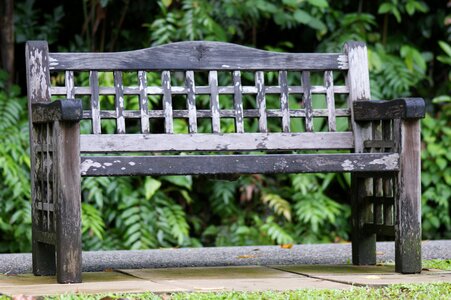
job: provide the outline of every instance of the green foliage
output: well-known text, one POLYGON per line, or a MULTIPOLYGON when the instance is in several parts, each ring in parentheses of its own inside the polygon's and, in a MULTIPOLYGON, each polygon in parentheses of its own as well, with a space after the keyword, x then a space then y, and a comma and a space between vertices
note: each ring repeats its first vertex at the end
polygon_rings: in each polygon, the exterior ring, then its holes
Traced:
POLYGON ((29 251, 31 246, 31 227, 30 188, 29 176, 30 172, 30 162, 28 146, 29 142, 27 118, 25 109, 26 105, 26 99, 20 96, 20 89, 16 86, 12 86, 8 91, 3 84, 3 80, 7 74, 4 71, 0 70, 0 173, 0 252, 8 252, 29 251))
MULTIPOLYGON (((234 42, 274 51, 306 51, 339 52, 345 40, 364 40, 368 46, 371 89, 373 99, 390 99, 405 96, 423 96, 427 101, 429 115, 422 123, 423 155, 422 189, 423 233, 425 238, 450 238, 451 227, 450 194, 450 108, 451 55, 445 9, 436 3, 417 0, 394 0, 360 1, 358 6, 351 1, 299 0, 226 0, 222 1, 190 0, 132 1, 128 12, 121 1, 87 1, 69 6, 65 4, 51 9, 37 8, 33 0, 16 2, 15 23, 17 44, 29 39, 47 39, 53 47, 73 50, 102 49, 109 44, 112 50, 129 50, 183 40, 210 40, 234 42), (80 26, 74 29, 72 15, 80 26), (69 15, 68 7, 75 8, 69 15)), ((161 247, 246 245, 325 242, 349 240, 349 175, 323 174, 297 175, 242 176, 234 181, 215 180, 211 178, 184 176, 97 178, 82 178, 82 228, 84 249, 140 249, 161 247)), ((7 74, 0 72, 0 203, 0 252, 30 251, 30 196, 27 116, 25 99, 16 86, 6 90, 3 85, 7 74)), ((99 72, 100 86, 113 86, 112 73, 99 72)), ((114 109, 114 97, 107 96, 101 99, 102 109, 114 109)), ((187 132, 186 121, 179 119, 174 124, 175 133, 187 132)), ((267 95, 267 107, 279 107, 279 97, 267 95)), ((102 132, 114 133, 114 122, 102 121, 102 132)), ((159 74, 148 73, 149 84, 161 85, 159 74)), ((149 96, 151 109, 161 109, 158 96, 149 96)), ((233 120, 227 120, 221 125, 225 132, 233 132, 233 120)), ((233 107, 233 97, 221 99, 221 108, 233 107)), ((136 76, 124 73, 124 84, 136 83, 136 76)), ((268 122, 269 131, 279 130, 280 124, 275 119, 268 122)), ((244 95, 244 107, 255 108, 255 101, 244 95)), ((303 122, 293 119, 292 130, 304 130, 303 122)), ((197 103, 204 108, 209 107, 208 97, 198 97, 197 103)), ((208 132, 210 124, 199 120, 199 132, 208 132)), ((87 83, 89 79, 85 73, 76 77, 76 83, 87 83)), ((289 74, 290 85, 300 81, 299 74, 289 74)), ((290 108, 300 108, 297 98, 290 97, 290 108)), ((129 109, 138 109, 138 100, 130 99, 129 109)), ((220 78, 220 85, 231 85, 230 78, 220 78)), ((250 129, 258 128, 257 120, 245 124, 250 129)), ((243 82, 253 82, 253 77, 243 73, 243 82)), ((336 105, 345 107, 347 101, 343 96, 336 105)), ((346 128, 348 124, 337 119, 337 127, 346 128)), ((82 123, 82 132, 89 132, 89 123, 82 123)), ((175 85, 183 85, 183 80, 174 75, 175 85)), ((320 119, 314 128, 321 128, 327 123, 320 119)), ((273 73, 268 81, 277 82, 277 74, 273 73)), ((323 79, 317 74, 312 73, 312 81, 323 79)), ((197 86, 206 83, 196 79, 197 86)), ((62 78, 52 77, 58 83, 62 78)))

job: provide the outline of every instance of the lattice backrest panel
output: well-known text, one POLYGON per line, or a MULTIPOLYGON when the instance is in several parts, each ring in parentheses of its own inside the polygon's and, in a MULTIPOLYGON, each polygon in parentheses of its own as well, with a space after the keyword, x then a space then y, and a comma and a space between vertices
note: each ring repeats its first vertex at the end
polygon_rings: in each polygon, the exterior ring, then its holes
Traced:
POLYGON ((84 99, 84 119, 90 121, 90 132, 83 132, 96 135, 114 132, 119 134, 188 133, 272 133, 322 132, 349 131, 347 125, 337 131, 337 119, 342 119, 347 123, 350 113, 346 98, 349 91, 344 79, 348 68, 347 55, 339 53, 335 54, 275 53, 230 44, 211 42, 182 42, 136 51, 113 53, 49 53, 50 69, 53 75, 51 94, 54 99, 63 97, 84 99))

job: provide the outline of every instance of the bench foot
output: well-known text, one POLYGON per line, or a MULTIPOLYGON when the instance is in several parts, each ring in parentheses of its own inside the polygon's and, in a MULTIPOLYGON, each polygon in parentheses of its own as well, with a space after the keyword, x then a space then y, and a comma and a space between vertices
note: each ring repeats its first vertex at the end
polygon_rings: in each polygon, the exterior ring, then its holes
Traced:
POLYGON ((357 174, 352 174, 352 231, 352 263, 355 265, 376 265, 376 234, 367 232, 363 230, 363 225, 368 219, 371 213, 371 209, 369 205, 365 200, 365 196, 369 195, 370 191, 372 188, 368 178, 358 176, 357 174))
POLYGON ((53 245, 47 244, 35 241, 33 241, 32 260, 33 270, 33 274, 39 276, 51 276, 56 274, 55 246, 53 245))

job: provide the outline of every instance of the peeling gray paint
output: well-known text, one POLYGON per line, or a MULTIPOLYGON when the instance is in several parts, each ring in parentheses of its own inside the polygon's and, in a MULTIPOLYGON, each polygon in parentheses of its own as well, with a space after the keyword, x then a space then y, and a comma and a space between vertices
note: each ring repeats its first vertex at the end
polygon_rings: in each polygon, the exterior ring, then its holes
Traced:
POLYGON ((99 168, 103 166, 100 163, 96 162, 92 161, 94 160, 86 159, 88 160, 83 161, 80 166, 80 173, 83 175, 85 175, 90 168, 99 168))
POLYGON ((385 165, 385 169, 390 170, 391 170, 397 167, 399 163, 399 154, 395 154, 388 155, 380 159, 376 159, 368 163, 372 165, 378 164, 381 165, 385 165))

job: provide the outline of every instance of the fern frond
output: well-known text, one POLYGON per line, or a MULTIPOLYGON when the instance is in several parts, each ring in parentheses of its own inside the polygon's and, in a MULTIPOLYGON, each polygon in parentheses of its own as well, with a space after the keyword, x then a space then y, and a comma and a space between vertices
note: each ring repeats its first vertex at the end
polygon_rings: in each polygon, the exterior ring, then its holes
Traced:
POLYGON ((263 203, 268 205, 276 214, 284 216, 286 220, 291 221, 291 206, 289 202, 280 196, 276 194, 272 194, 268 193, 270 194, 263 194, 261 199, 263 203))

